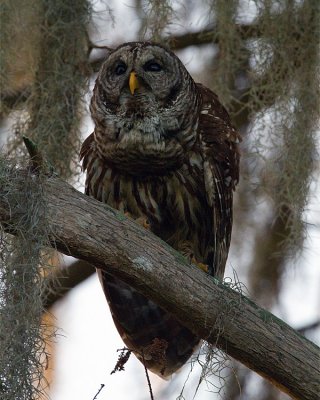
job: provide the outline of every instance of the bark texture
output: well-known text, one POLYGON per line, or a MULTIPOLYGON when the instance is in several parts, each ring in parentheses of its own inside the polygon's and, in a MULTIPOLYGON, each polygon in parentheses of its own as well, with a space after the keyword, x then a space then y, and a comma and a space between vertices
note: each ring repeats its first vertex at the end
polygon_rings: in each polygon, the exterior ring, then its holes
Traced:
MULTIPOLYGON (((227 353, 267 379, 294 398, 307 400, 317 399, 320 391, 320 357, 319 348, 272 314, 261 308, 244 296, 205 274, 196 267, 188 264, 183 257, 158 238, 120 213, 101 203, 82 194, 57 177, 50 177, 42 182, 44 196, 46 203, 46 216, 50 230, 50 239, 53 246, 63 253, 89 262, 104 269, 127 282, 177 317, 184 325, 210 343, 217 346, 227 353)), ((24 210, 16 210, 6 193, 6 188, 1 187, 0 192, 0 220, 8 231, 13 233, 14 221, 22 217, 24 210)), ((22 171, 20 186, 24 180, 22 171)))

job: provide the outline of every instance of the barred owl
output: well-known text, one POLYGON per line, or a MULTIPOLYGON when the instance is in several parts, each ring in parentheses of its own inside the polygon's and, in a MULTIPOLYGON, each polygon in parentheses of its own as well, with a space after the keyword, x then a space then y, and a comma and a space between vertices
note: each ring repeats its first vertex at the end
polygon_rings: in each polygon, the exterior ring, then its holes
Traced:
MULTIPOLYGON (((199 265, 211 275, 222 279, 229 248, 232 225, 232 193, 238 180, 238 149, 239 135, 232 126, 227 112, 212 91, 200 84, 195 83, 180 60, 170 51, 160 45, 146 42, 133 42, 123 44, 109 53, 97 77, 90 109, 95 125, 94 131, 84 142, 81 151, 86 178, 86 193, 135 219, 194 263, 199 265)), ((116 326, 127 347, 134 352, 147 368, 164 378, 178 370, 189 358, 201 339, 181 324, 171 315, 127 284, 104 271, 97 270, 116 326)))

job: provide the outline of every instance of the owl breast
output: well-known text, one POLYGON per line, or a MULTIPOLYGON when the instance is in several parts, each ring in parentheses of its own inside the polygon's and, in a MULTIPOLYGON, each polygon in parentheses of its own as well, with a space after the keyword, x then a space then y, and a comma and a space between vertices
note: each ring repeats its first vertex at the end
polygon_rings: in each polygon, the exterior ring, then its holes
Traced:
POLYGON ((100 157, 93 158, 88 168, 93 174, 87 177, 86 186, 86 193, 91 196, 128 215, 134 219, 148 219, 151 231, 160 237, 177 250, 183 252, 185 241, 193 244, 192 253, 198 261, 206 263, 211 249, 207 244, 212 242, 210 235, 214 231, 208 216, 211 212, 206 200, 203 178, 203 161, 199 153, 190 152, 188 159, 181 167, 170 172, 165 175, 136 177, 119 171, 109 166, 100 157))
POLYGON ((113 138, 106 140, 106 131, 97 129, 94 133, 97 150, 101 158, 111 166, 115 167, 118 171, 125 174, 142 176, 149 175, 166 175, 171 171, 181 168, 186 158, 186 152, 194 143, 196 126, 183 130, 177 135, 175 131, 165 130, 159 126, 154 119, 150 121, 147 117, 145 120, 132 122, 126 124, 125 121, 112 120, 108 121, 107 132, 114 132, 113 138))

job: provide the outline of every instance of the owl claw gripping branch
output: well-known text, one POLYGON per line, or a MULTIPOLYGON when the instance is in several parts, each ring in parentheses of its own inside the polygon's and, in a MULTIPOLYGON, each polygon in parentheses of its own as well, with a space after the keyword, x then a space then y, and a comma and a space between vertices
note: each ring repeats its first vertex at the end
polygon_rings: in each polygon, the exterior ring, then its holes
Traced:
MULTIPOLYGON (((109 53, 97 77, 91 104, 91 112, 95 125, 94 131, 84 142, 81 151, 84 169, 87 173, 85 193, 142 222, 151 231, 205 270, 209 274, 219 279, 223 277, 230 241, 232 225, 232 194, 238 179, 239 154, 237 148, 240 138, 230 121, 228 114, 212 91, 200 84, 195 83, 181 62, 172 52, 157 44, 145 42, 134 42, 123 44, 109 53)), ((165 378, 179 369, 190 357, 201 339, 156 304, 125 283, 104 271, 97 269, 116 326, 127 347, 134 352, 147 368, 165 378)))

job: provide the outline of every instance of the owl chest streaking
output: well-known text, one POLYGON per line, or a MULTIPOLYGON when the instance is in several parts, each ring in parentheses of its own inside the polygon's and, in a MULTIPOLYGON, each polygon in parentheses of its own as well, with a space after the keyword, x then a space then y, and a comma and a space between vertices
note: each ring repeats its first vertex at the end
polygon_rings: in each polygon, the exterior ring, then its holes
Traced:
MULTIPOLYGON (((238 168, 239 158, 237 147, 240 137, 231 125, 228 115, 215 94, 203 86, 195 83, 179 59, 171 52, 159 45, 145 42, 124 43, 110 52, 98 75, 91 104, 91 112, 95 125, 95 131, 84 142, 81 151, 83 167, 87 172, 86 193, 135 219, 193 262, 206 266, 208 273, 219 278, 223 277, 229 247, 232 224, 232 192, 238 180, 238 168)), ((150 370, 163 377, 170 375, 182 366, 189 358, 200 339, 154 303, 126 284, 103 271, 97 270, 118 331, 125 343, 150 370)))

